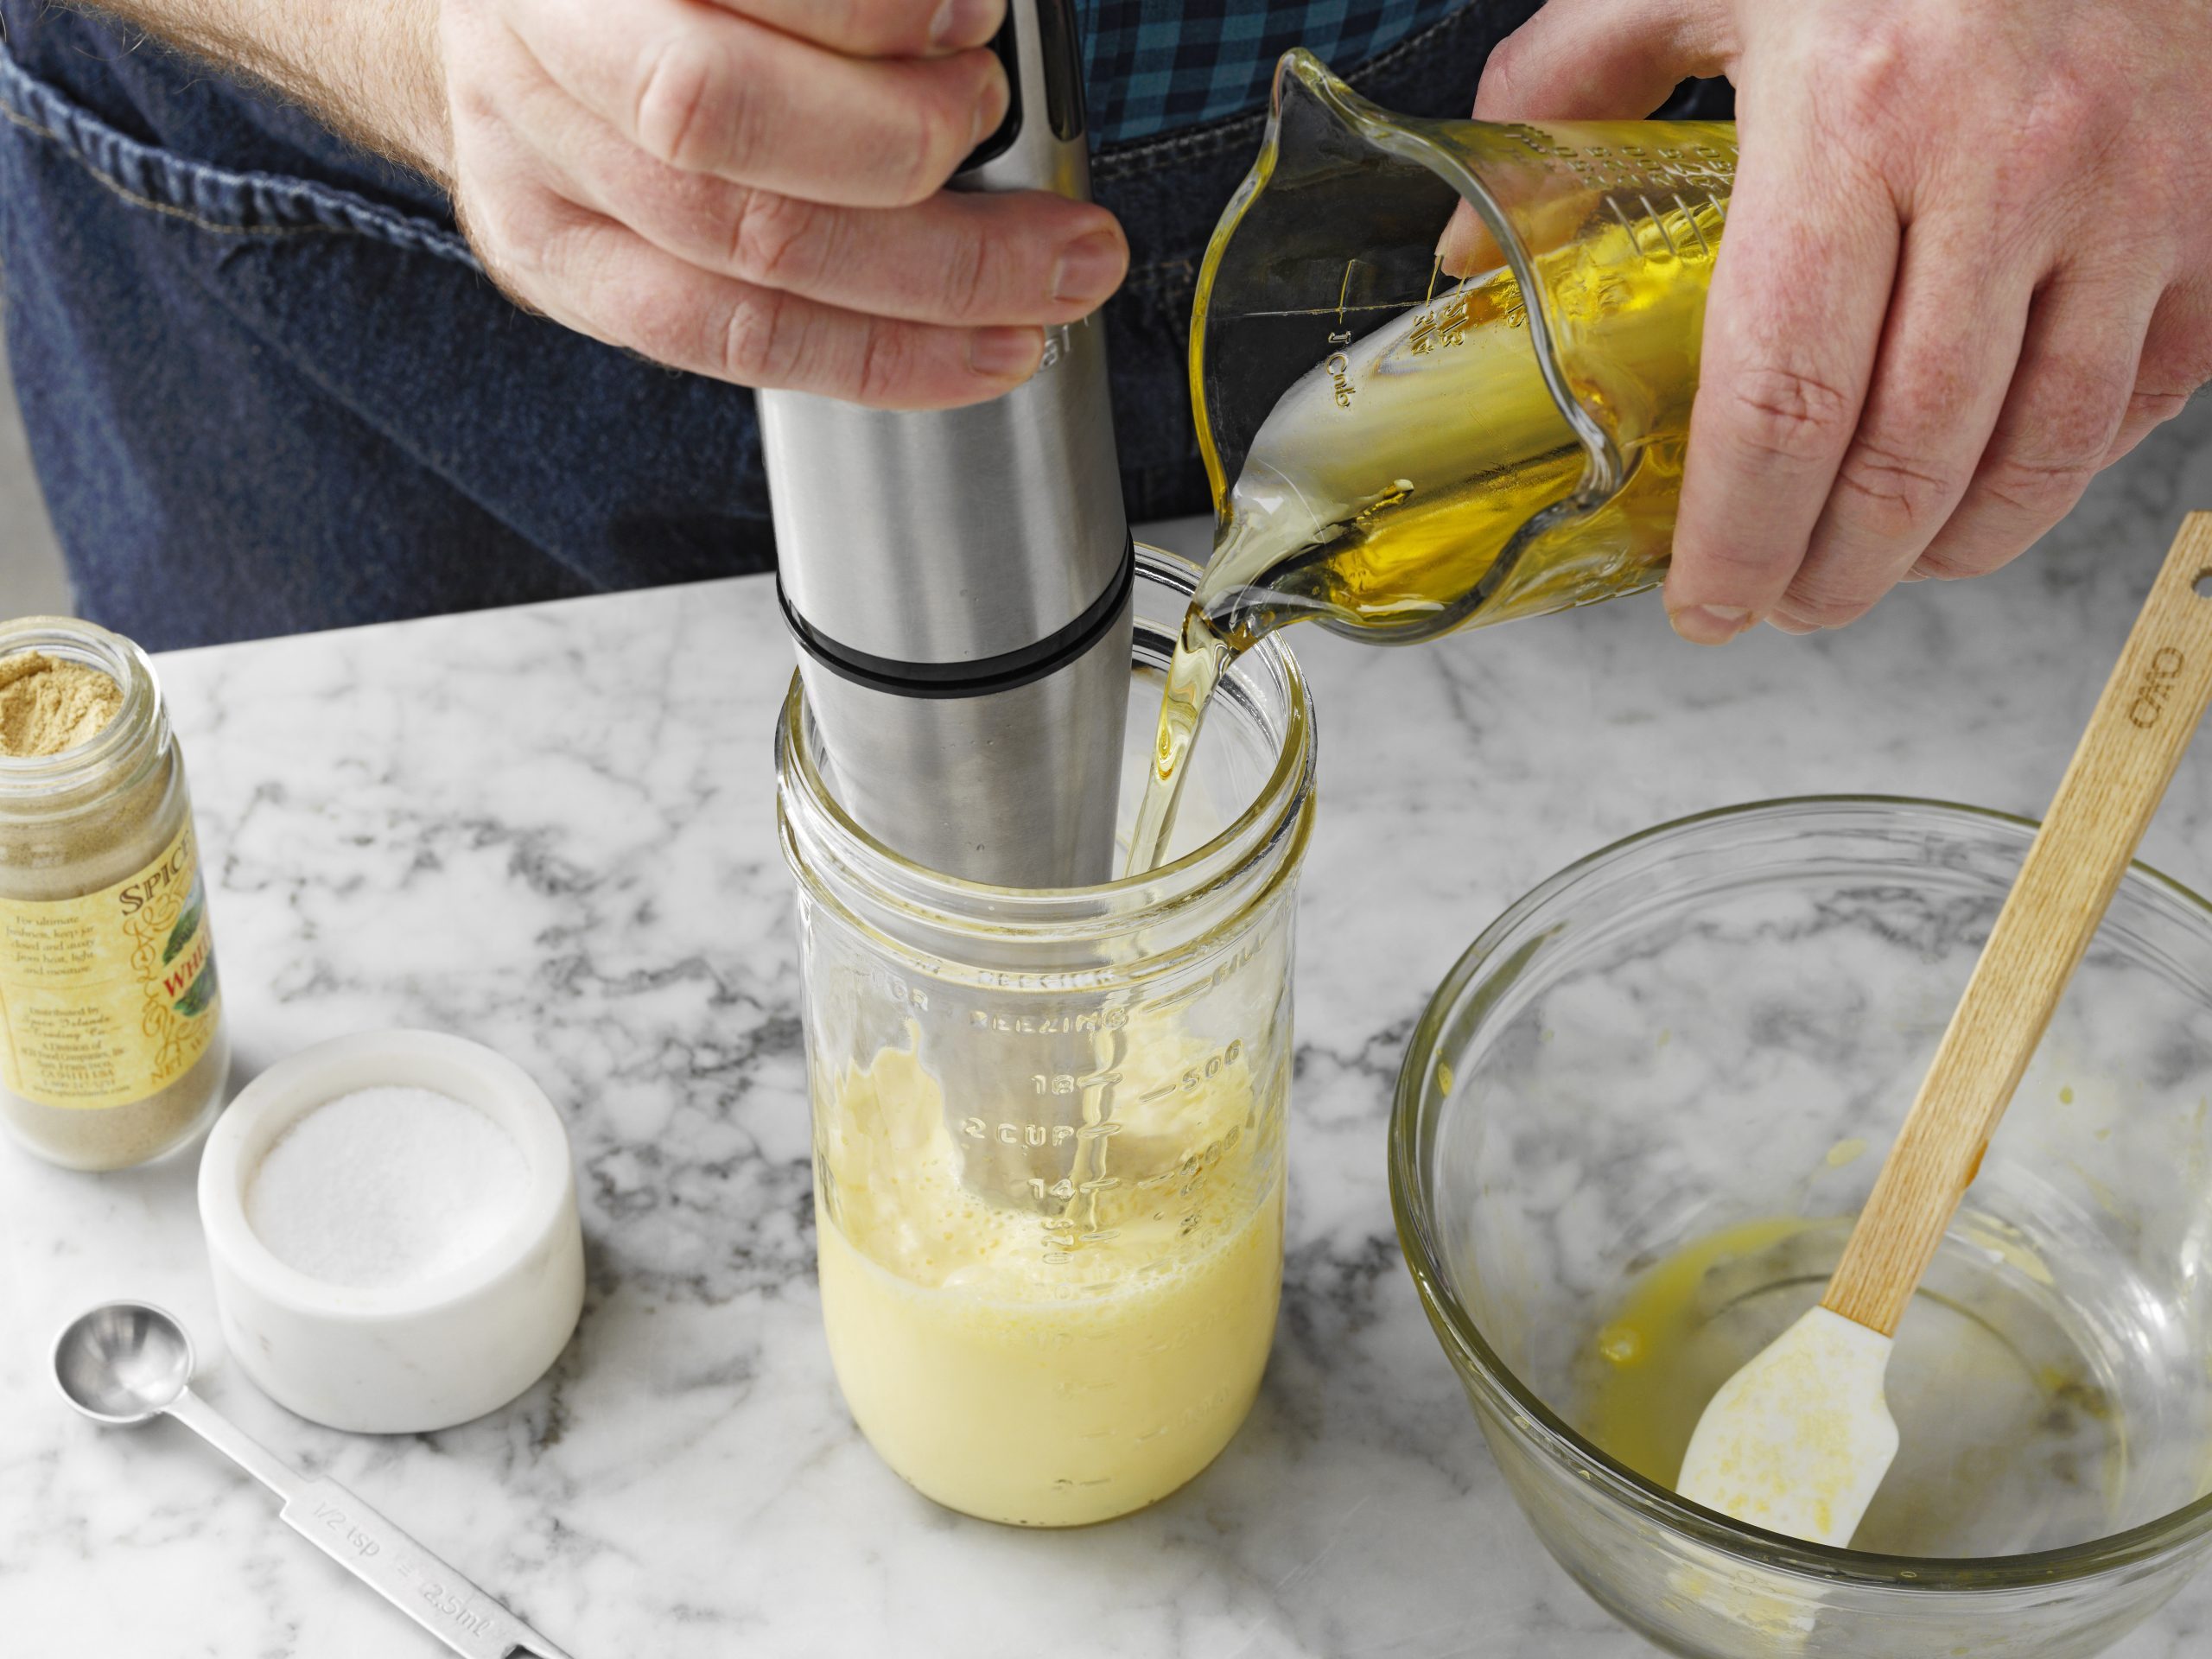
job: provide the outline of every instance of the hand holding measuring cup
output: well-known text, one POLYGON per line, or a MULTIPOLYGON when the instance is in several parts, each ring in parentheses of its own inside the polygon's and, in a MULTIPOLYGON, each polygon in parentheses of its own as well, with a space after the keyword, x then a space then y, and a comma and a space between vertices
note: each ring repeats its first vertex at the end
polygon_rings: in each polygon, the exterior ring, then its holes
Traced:
POLYGON ((1725 73, 1737 86, 1742 160, 1713 284, 1666 602, 1678 632, 1700 644, 1722 644, 1762 620, 1793 633, 1840 626, 1863 615, 1897 581, 1986 575, 2008 562, 2069 511, 2089 480, 2212 378, 2212 223, 2200 209, 2212 180, 2201 120, 2212 102, 2212 12, 2199 0, 2139 0, 2125 6, 2028 0, 1554 0, 1491 56, 1474 108, 1478 118, 1536 120, 1642 116, 1684 77, 1725 73))

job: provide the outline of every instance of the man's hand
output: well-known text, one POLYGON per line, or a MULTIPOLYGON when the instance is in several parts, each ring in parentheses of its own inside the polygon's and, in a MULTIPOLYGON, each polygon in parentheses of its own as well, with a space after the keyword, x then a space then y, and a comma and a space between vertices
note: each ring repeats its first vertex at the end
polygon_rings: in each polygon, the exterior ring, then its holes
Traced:
POLYGON ((996 128, 1009 99, 1003 71, 986 45, 1002 22, 1006 0, 401 0, 332 10, 286 0, 98 0, 99 5, 186 49, 265 80, 359 143, 443 182, 493 279, 520 302, 584 333, 678 367, 751 386, 811 390, 889 408, 948 407, 995 397, 1033 373, 1043 353, 1043 326, 1084 317, 1117 288, 1128 261, 1122 232, 1105 210, 1044 194, 951 194, 941 188, 976 142, 996 128))
POLYGON ((497 280, 523 302, 585 333, 682 368, 755 387, 805 389, 891 408, 954 406, 1003 393, 1038 367, 1045 324, 1075 321, 1096 308, 1122 280, 1128 253, 1120 229, 1105 210, 1046 194, 967 194, 942 188, 967 153, 1001 120, 1009 89, 988 42, 1003 17, 1003 0, 441 0, 441 37, 451 130, 450 178, 464 226, 497 280))
POLYGON ((1685 76, 1726 73, 1737 87, 1742 158, 1711 295, 1666 606, 1679 632, 1698 643, 1721 644, 1762 619, 1794 633, 1845 624, 1864 613, 1898 580, 1984 575, 2011 560, 2070 509, 2088 481, 2212 378, 2212 173, 2202 127, 2212 109, 2212 5, 2196 0, 1552 0, 1491 59, 1474 111, 1493 119, 1624 118, 1648 112, 1685 76))

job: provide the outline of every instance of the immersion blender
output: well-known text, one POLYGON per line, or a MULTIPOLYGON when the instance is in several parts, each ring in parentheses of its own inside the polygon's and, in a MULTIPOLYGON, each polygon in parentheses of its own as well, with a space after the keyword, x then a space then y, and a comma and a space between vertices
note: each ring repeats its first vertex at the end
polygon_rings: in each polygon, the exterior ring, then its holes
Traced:
MULTIPOLYGON (((946 411, 881 411, 806 393, 765 391, 757 398, 779 549, 779 590, 833 787, 857 823, 898 854, 939 873, 1015 887, 1071 887, 1109 880, 1131 656, 1134 562, 1111 426, 1103 324, 1097 315, 1048 330, 1041 366, 1027 383, 988 403, 946 411)), ((1013 0, 995 41, 1012 92, 1007 117, 950 182, 959 190, 1044 189, 1088 200, 1089 168, 1079 49, 1071 0, 1013 0)))

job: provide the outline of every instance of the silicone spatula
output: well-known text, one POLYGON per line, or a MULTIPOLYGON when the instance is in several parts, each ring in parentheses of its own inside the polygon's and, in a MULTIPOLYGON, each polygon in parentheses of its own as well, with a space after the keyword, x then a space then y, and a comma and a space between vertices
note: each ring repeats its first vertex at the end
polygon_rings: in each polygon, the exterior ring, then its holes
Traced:
POLYGON ((1677 1491, 1695 1503, 1770 1530, 1832 1546, 1847 1546, 1895 1455, 1899 1439, 1883 1389, 1894 1333, 2212 696, 2212 512, 2186 518, 2126 642, 1821 1302, 1728 1380, 1705 1408, 1685 1456, 1677 1491))

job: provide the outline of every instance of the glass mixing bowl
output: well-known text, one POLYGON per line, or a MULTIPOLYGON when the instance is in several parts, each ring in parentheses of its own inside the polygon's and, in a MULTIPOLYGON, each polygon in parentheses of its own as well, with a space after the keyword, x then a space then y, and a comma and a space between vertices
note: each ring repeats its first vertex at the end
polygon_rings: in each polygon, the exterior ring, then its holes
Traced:
POLYGON ((1813 798, 1734 808, 1652 830, 1583 860, 1525 896, 1479 938, 1438 990, 1415 1033, 1398 1085, 1390 1139, 1393 1200, 1410 1270, 1504 1476, 1545 1545, 1597 1601, 1675 1653, 1721 1656, 2082 1656, 2104 1648, 2173 1594, 2212 1536, 2212 908, 2139 864, 2127 874, 1898 1335, 1888 1384, 1903 1450, 1851 1550, 1819 1548, 1736 1523, 1668 1489, 1697 1414, 1717 1384, 1816 1300, 2033 836, 2030 823, 1962 807, 1896 799, 1813 798))

